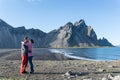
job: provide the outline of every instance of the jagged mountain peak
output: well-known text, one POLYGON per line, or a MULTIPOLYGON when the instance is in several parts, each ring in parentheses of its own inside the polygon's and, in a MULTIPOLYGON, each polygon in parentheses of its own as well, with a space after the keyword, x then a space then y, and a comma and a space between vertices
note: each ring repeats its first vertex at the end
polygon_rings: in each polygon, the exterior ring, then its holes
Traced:
POLYGON ((77 29, 75 28, 76 26, 77 28, 78 29, 85 28, 88 26, 86 25, 84 20, 82 19, 80 20, 75 22, 74 24, 71 22, 66 23, 64 26, 60 27, 60 29, 66 28, 68 30, 73 29, 77 29))
POLYGON ((58 28, 58 31, 63 30, 67 31, 72 30, 72 29, 74 26, 72 22, 70 22, 66 23, 64 26, 60 26, 59 30, 58 28))
POLYGON ((73 23, 72 22, 68 22, 68 24, 67 22, 65 26, 73 26, 73 23))
POLYGON ((84 19, 82 19, 74 23, 74 26, 79 27, 84 26, 82 27, 86 27, 86 25, 84 19))
POLYGON ((101 38, 97 41, 99 41, 99 45, 102 46, 108 45, 109 46, 113 46, 107 39, 103 37, 101 40, 101 38))
POLYGON ((81 24, 85 23, 85 20, 84 19, 80 19, 79 22, 81 24))
POLYGON ((68 28, 73 27, 73 23, 71 22, 67 22, 69 23, 66 23, 64 27, 70 27, 68 28))

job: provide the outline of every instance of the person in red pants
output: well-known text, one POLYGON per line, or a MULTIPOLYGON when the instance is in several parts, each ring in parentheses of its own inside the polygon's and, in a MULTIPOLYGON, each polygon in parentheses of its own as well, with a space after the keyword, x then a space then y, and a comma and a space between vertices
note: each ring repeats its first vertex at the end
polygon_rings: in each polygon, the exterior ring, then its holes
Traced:
POLYGON ((20 73, 27 73, 26 69, 28 62, 28 40, 29 42, 28 37, 25 37, 23 42, 20 44, 22 44, 21 47, 21 55, 22 61, 20 69, 20 73))

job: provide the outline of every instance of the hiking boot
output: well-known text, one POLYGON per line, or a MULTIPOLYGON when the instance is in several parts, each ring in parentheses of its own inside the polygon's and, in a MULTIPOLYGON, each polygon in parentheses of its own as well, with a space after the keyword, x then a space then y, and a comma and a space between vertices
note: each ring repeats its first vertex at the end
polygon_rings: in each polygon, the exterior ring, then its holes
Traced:
POLYGON ((23 74, 27 74, 29 72, 25 71, 23 72, 21 73, 23 74))
POLYGON ((33 71, 30 71, 30 74, 33 74, 34 73, 34 69, 33 71))

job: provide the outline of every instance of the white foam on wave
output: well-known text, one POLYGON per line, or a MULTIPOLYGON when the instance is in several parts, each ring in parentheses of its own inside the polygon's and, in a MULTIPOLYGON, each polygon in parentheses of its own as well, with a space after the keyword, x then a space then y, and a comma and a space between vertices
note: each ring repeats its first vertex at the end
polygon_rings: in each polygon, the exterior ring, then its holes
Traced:
POLYGON ((66 53, 70 55, 74 53, 66 53))
POLYGON ((59 53, 65 55, 66 57, 75 59, 84 60, 95 61, 99 61, 101 60, 96 60, 87 58, 75 56, 74 56, 70 54, 75 54, 73 53, 68 53, 64 50, 51 49, 49 49, 50 52, 55 53, 59 53))
POLYGON ((54 49, 49 49, 50 52, 55 53, 63 53, 61 51, 54 49))
POLYGON ((93 61, 97 61, 95 60, 82 57, 75 56, 67 54, 65 54, 65 56, 70 58, 82 60, 86 60, 93 61))

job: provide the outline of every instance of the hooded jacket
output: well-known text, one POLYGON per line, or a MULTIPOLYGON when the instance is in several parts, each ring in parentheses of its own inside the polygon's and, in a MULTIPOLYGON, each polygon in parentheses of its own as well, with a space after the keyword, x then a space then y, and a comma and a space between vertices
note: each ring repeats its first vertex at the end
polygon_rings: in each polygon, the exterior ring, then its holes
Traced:
POLYGON ((21 42, 21 55, 26 55, 27 54, 28 56, 28 42, 24 43, 26 42, 21 42))

